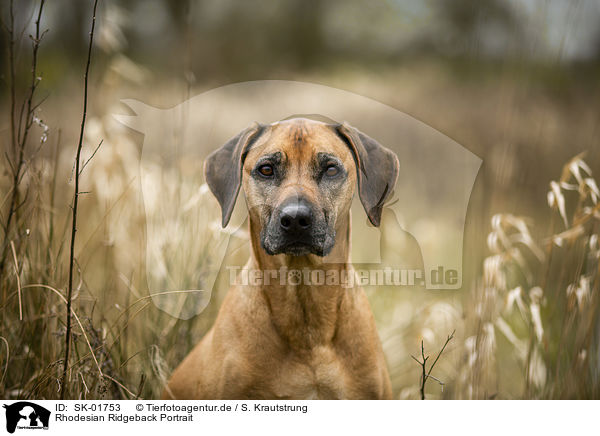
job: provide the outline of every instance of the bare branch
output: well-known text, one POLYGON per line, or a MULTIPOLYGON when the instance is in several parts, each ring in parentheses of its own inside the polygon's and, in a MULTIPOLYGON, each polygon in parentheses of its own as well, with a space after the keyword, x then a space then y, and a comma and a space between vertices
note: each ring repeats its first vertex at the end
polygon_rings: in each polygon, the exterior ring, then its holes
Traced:
POLYGON ((422 372, 421 376, 420 387, 421 400, 425 400, 425 388, 427 380, 431 378, 438 382, 442 387, 442 392, 443 390, 444 382, 431 375, 432 371, 448 344, 453 338, 455 333, 455 329, 450 336, 448 336, 443 346, 437 355, 435 359, 427 371, 427 361, 429 358, 429 356, 425 356, 424 347, 424 343, 422 339, 421 344, 421 355, 422 361, 418 359, 412 355, 411 356, 421 367, 422 372))
POLYGON ((442 348, 439 352, 436 358, 430 368, 427 374, 428 378, 431 373, 435 365, 447 346, 449 342, 453 339, 455 333, 455 329, 450 336, 448 336, 442 348))
POLYGON ((79 193, 80 160, 86 121, 87 111, 88 89, 88 81, 96 19, 96 13, 98 0, 94 1, 92 20, 84 79, 84 92, 82 118, 79 139, 76 152, 75 163, 75 186, 72 210, 71 240, 70 245, 69 270, 69 276, 67 292, 67 312, 64 365, 62 378, 60 398, 64 399, 66 388, 71 337, 71 311, 73 288, 73 282, 75 258, 74 254, 77 226, 77 217, 79 193))

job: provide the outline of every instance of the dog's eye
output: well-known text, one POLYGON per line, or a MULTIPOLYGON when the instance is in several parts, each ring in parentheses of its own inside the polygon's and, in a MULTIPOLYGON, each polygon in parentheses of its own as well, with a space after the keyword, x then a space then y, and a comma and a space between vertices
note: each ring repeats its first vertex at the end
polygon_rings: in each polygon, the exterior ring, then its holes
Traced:
POLYGON ((332 177, 338 174, 339 172, 339 168, 335 165, 330 165, 326 168, 325 173, 325 175, 329 177, 332 177))
POLYGON ((258 168, 258 172, 262 175, 266 177, 270 177, 273 176, 274 172, 274 170, 272 166, 270 165, 262 165, 258 168))

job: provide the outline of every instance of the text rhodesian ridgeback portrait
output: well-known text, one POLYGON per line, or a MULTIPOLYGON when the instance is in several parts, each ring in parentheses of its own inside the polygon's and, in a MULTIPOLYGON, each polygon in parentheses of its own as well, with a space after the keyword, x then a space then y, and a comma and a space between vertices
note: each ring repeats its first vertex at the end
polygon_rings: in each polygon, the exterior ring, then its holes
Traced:
MULTIPOLYGON (((367 297, 361 287, 343 287, 336 283, 317 286, 273 280, 258 284, 232 286, 225 298, 214 325, 174 372, 163 394, 163 399, 389 399, 392 395, 388 370, 367 297)), ((341 274, 354 273, 350 262, 351 202, 356 189, 371 224, 379 226, 383 206, 398 178, 399 164, 396 155, 373 139, 346 124, 334 124, 303 118, 293 118, 268 125, 256 124, 243 131, 209 156, 205 164, 206 182, 222 208, 222 227, 227 226, 241 186, 248 206, 251 255, 245 268, 264 271, 287 269, 336 271, 341 274)))

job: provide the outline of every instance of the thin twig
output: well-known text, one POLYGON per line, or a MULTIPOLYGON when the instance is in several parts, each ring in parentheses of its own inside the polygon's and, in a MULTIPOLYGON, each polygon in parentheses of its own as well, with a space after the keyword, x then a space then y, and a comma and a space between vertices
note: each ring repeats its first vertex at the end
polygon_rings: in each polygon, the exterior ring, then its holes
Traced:
POLYGON ((425 400, 425 386, 428 379, 431 378, 437 381, 442 387, 442 392, 443 390, 444 382, 431 375, 433 369, 444 351, 448 344, 454 337, 455 331, 453 331, 452 334, 447 337, 446 341, 428 370, 427 369, 427 361, 429 358, 429 356, 425 356, 424 347, 424 343, 422 339, 421 344, 421 353, 422 361, 421 361, 412 355, 411 356, 421 367, 422 372, 421 376, 420 389, 421 400, 425 400))
POLYGON ((84 79, 84 93, 82 119, 75 160, 76 164, 75 173, 75 187, 72 211, 71 242, 70 245, 69 270, 69 276, 67 292, 67 318, 66 327, 65 350, 64 367, 62 379, 61 399, 64 399, 66 388, 67 375, 69 358, 71 334, 71 311, 73 284, 74 266, 74 255, 77 224, 77 213, 79 193, 80 160, 87 113, 88 83, 89 70, 91 62, 91 57, 96 19, 96 12, 98 0, 94 1, 92 20, 84 79))
POLYGON ((448 335, 447 339, 442 348, 439 352, 436 358, 430 368, 427 374, 428 378, 431 373, 435 365, 450 341, 453 339, 455 333, 455 329, 449 337, 448 335))

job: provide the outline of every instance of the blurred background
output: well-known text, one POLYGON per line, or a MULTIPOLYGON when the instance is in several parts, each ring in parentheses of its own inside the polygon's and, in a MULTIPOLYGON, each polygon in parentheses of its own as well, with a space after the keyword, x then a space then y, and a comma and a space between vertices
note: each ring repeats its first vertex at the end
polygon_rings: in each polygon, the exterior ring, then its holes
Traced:
MULTIPOLYGON (((152 166, 144 183, 138 170, 145 136, 115 121, 113 114, 134 114, 120 99, 135 99, 157 108, 169 109, 202 92, 237 82, 276 79, 315 83, 369 97, 402 111, 456 141, 483 160, 467 212, 463 254, 463 288, 457 291, 431 291, 419 289, 367 289, 390 369, 395 398, 420 398, 421 370, 410 354, 419 356, 422 340, 426 354, 437 355, 451 332, 456 331, 431 375, 444 382, 427 381, 426 398, 600 398, 599 195, 594 177, 600 170, 600 5, 597 0, 493 0, 283 1, 99 0, 89 81, 87 122, 82 153, 83 171, 75 259, 73 307, 79 321, 74 323, 67 386, 61 384, 66 334, 64 300, 67 286, 74 161, 82 114, 83 82, 93 1, 46 0, 39 25, 42 34, 32 77, 32 43, 40 1, 2 1, 0 125, 3 154, 0 194, 2 266, 0 270, 0 395, 4 398, 153 398, 159 396, 166 378, 213 322, 227 285, 221 276, 205 311, 185 321, 156 308, 147 281, 147 250, 185 276, 187 263, 211 267, 211 239, 219 228, 193 225, 199 213, 210 223, 219 219, 215 201, 203 187, 202 163, 182 160, 152 166), (162 221, 164 239, 147 247, 148 206, 186 212, 162 221), (153 205, 141 194, 145 182, 161 186, 153 205), (25 162, 17 184, 13 176, 17 162, 25 162), (13 141, 12 129, 22 133, 13 141)), ((244 233, 234 235, 228 253, 240 263, 246 257, 244 233)), ((391 236, 397 244, 410 243, 397 234, 391 236)), ((183 138, 165 137, 175 144, 183 138)))

